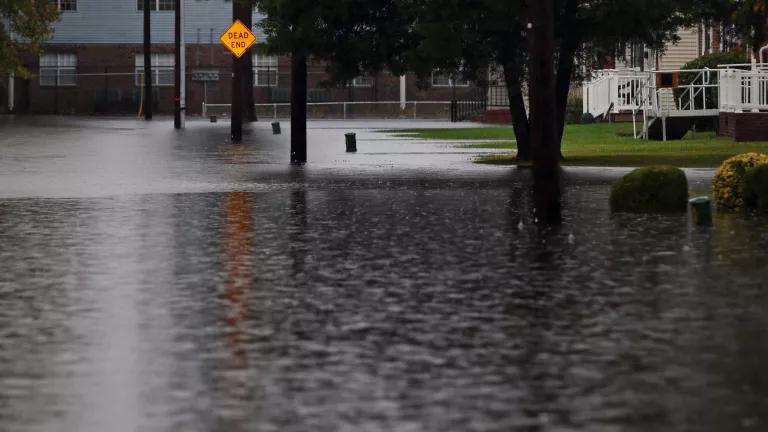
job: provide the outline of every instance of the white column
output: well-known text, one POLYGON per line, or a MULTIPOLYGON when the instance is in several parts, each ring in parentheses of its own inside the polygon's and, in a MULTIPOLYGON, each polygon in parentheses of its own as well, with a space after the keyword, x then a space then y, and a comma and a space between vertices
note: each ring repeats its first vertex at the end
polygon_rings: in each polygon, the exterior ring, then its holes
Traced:
POLYGON ((12 71, 9 76, 8 83, 8 108, 9 112, 13 112, 14 108, 15 98, 15 75, 12 71))
POLYGON ((406 77, 407 76, 404 75, 400 76, 400 106, 401 110, 405 110, 406 108, 406 77))
POLYGON ((180 26, 181 30, 180 33, 180 108, 181 128, 185 128, 186 100, 186 62, 185 23, 185 0, 180 0, 180 26))

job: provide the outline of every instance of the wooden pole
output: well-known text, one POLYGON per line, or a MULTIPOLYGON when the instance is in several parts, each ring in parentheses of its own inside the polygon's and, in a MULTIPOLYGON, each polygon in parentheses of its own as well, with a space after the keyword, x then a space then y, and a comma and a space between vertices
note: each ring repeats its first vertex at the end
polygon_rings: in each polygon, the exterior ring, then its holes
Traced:
POLYGON ((292 54, 291 95, 291 146, 290 155, 292 164, 301 165, 307 163, 307 139, 306 132, 307 110, 307 55, 301 50, 295 50, 292 54))
POLYGON ((143 44, 144 58, 144 108, 145 120, 152 120, 153 110, 152 72, 151 61, 151 22, 150 17, 151 13, 150 6, 150 0, 144 0, 143 5, 143 16, 144 38, 143 44))
MULTIPOLYGON (((246 54, 239 58, 233 55, 232 76, 231 131, 231 142, 238 143, 242 141, 243 107, 244 85, 244 78, 243 73, 246 54)), ((231 3, 233 8, 232 21, 240 20, 241 22, 244 15, 244 10, 250 10, 243 0, 236 0, 231 3)))
POLYGON ((181 1, 177 0, 175 3, 174 36, 174 108, 174 129, 181 129, 181 107, 180 103, 181 89, 181 67, 180 44, 181 1))
POLYGON ((179 97, 181 128, 185 128, 186 106, 186 51, 185 28, 185 0, 177 0, 179 5, 179 25, 180 29, 179 34, 179 43, 180 71, 180 93, 179 97))

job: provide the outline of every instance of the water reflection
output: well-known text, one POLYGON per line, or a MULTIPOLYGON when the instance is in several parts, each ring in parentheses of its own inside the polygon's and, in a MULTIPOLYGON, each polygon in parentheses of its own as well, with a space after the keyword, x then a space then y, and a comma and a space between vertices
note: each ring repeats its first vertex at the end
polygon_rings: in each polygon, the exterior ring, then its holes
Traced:
MULTIPOLYGON (((762 367, 768 360, 768 296, 764 288, 768 252, 768 221, 735 216, 704 232, 689 226, 686 216, 611 216, 607 208, 607 187, 599 184, 565 185, 568 202, 560 229, 540 229, 532 223, 528 174, 514 174, 509 184, 484 185, 456 182, 446 189, 436 182, 416 187, 342 184, 322 188, 308 183, 297 170, 289 186, 272 192, 151 195, 89 200, 14 200, 0 203, 0 420, 7 430, 278 430, 282 431, 391 430, 764 430, 768 387, 762 367)), ((239 157, 237 147, 225 157, 239 157)))
POLYGON ((252 225, 251 194, 244 192, 231 192, 226 194, 226 254, 225 259, 226 285, 224 294, 228 308, 225 317, 225 323, 228 330, 228 344, 233 354, 233 368, 245 368, 248 364, 244 347, 246 343, 245 333, 243 328, 247 314, 247 307, 245 303, 245 295, 247 290, 251 288, 252 278, 251 272, 252 266, 252 225))

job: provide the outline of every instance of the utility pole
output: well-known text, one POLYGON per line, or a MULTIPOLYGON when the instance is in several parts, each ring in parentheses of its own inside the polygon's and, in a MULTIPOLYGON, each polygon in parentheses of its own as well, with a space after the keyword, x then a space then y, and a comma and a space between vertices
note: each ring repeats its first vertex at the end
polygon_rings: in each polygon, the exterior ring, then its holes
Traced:
POLYGON ((290 97, 291 105, 291 149, 290 151, 291 163, 295 165, 301 165, 307 163, 307 136, 306 132, 307 110, 307 55, 302 49, 295 49, 292 54, 291 85, 291 93, 290 97))
POLYGON ((529 50, 530 55, 529 82, 531 138, 534 172, 534 201, 536 212, 535 216, 540 224, 549 225, 561 224, 559 170, 559 149, 557 143, 557 122, 554 65, 553 55, 555 47, 554 40, 554 13, 553 0, 528 0, 529 15, 528 29, 530 45, 529 50))
POLYGON ((175 6, 175 56, 174 79, 175 83, 174 90, 174 125, 175 129, 181 129, 184 127, 185 95, 185 53, 183 15, 183 10, 184 0, 177 0, 175 6))
MULTIPOLYGON (((231 127, 231 139, 233 143, 238 143, 242 141, 243 107, 244 80, 243 73, 246 59, 242 56, 239 58, 233 54, 232 77, 231 127)), ((249 7, 245 5, 243 0, 235 0, 232 2, 233 22, 239 20, 243 23, 244 11, 249 11, 249 7)))
POLYGON ((144 38, 143 44, 144 56, 144 108, 145 120, 151 120, 152 118, 153 99, 152 82, 153 80, 151 62, 151 39, 150 2, 155 0, 143 0, 143 16, 144 38))
POLYGON ((180 6, 180 52, 180 62, 181 76, 180 97, 181 125, 183 129, 185 126, 186 110, 186 51, 185 26, 185 0, 179 0, 180 6))

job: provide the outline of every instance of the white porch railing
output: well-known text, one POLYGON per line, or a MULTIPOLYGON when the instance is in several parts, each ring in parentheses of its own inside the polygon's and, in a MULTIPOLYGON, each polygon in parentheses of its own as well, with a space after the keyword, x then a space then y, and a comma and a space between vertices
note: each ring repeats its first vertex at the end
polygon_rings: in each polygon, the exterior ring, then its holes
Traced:
POLYGON ((730 66, 725 69, 720 71, 721 79, 719 88, 721 101, 719 110, 729 112, 758 111, 768 111, 768 68, 752 68, 751 70, 735 69, 730 66))
POLYGON ((743 111, 768 111, 768 64, 753 63, 738 65, 725 65, 719 69, 660 71, 647 72, 608 70, 598 72, 595 80, 583 84, 584 100, 584 112, 589 113, 596 117, 610 113, 626 113, 644 111, 651 117, 712 115, 718 111, 738 112, 743 111), (689 84, 677 86, 677 91, 667 88, 656 88, 656 75, 661 73, 696 74, 689 84))
POLYGON ((614 88, 614 96, 612 101, 613 105, 613 112, 616 113, 631 111, 639 109, 642 105, 642 90, 647 84, 651 74, 645 72, 634 72, 630 73, 616 74, 616 84, 614 88))
POLYGON ((613 92, 615 78, 609 74, 606 74, 589 83, 585 84, 583 90, 583 112, 592 114, 595 117, 607 115, 611 108, 614 91, 613 92))

